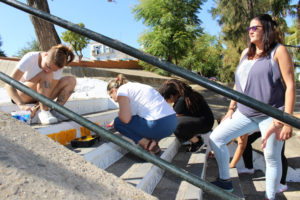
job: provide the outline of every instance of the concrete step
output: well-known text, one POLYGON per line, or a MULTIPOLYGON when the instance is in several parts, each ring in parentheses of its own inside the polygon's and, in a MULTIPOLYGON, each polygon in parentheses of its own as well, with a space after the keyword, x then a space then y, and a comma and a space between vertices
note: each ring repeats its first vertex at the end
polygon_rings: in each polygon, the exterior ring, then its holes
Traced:
MULTIPOLYGON (((190 199, 192 198, 201 199, 202 194, 200 189, 192 185, 169 173, 164 173, 164 171, 158 167, 128 152, 124 149, 108 141, 102 140, 91 147, 85 148, 72 148, 69 144, 68 148, 81 155, 88 161, 101 168, 119 177, 125 181, 144 191, 157 197, 160 199, 172 199, 168 193, 170 192, 175 193, 174 199, 190 199), (166 184, 164 183, 169 177, 173 177, 177 181, 166 184), (176 191, 173 191, 174 183, 177 183, 176 191)), ((186 153, 181 146, 181 151, 177 152, 180 148, 180 144, 174 135, 163 139, 159 143, 162 150, 159 156, 163 159, 174 164, 184 168, 188 171, 197 175, 201 178, 205 178, 207 156, 210 149, 206 147, 209 134, 203 136, 205 142, 206 142, 201 151, 197 153, 186 153)), ((117 134, 121 137, 115 130, 111 130, 113 134, 117 134)))
MULTIPOLYGON (((108 168, 107 171, 115 174, 127 182, 148 193, 151 194, 163 175, 164 172, 165 171, 150 163, 146 162, 141 159, 137 159, 141 161, 142 162, 132 163, 132 160, 136 160, 136 159, 132 159, 131 155, 130 155, 123 158, 117 163, 108 168), (120 171, 120 166, 122 166, 123 172, 121 175, 120 171)), ((179 147, 179 143, 174 136, 170 136, 161 140, 158 145, 161 147, 162 151, 159 157, 170 162, 177 153, 179 147)))
MULTIPOLYGON (((100 143, 99 144, 86 149, 92 149, 83 151, 78 148, 72 150, 79 153, 92 163, 101 168, 119 177, 125 181, 144 191, 157 197, 160 199, 202 199, 202 193, 201 189, 194 186, 167 172, 166 173, 161 169, 132 154, 110 142, 100 143)), ((207 145, 209 134, 203 135, 205 143, 202 150, 196 153, 191 153, 185 152, 185 149, 180 145, 178 141, 173 135, 169 137, 162 139, 159 143, 162 150, 160 157, 165 160, 171 162, 177 166, 199 176, 200 178, 205 179, 206 175, 207 158, 210 151, 210 149, 207 145)))
MULTIPOLYGON (((124 149, 108 141, 101 139, 102 140, 90 148, 79 148, 71 149, 82 156, 88 161, 99 167, 119 177, 138 188, 161 199, 215 199, 211 195, 202 192, 201 189, 194 186, 167 172, 167 173, 152 164, 147 162, 128 152, 124 149)), ((209 134, 203 135, 205 146, 200 152, 191 154, 184 151, 177 141, 174 136, 169 137, 161 140, 159 144, 162 149, 161 158, 171 162, 177 166, 182 168, 208 181, 213 181, 217 176, 217 167, 214 159, 208 158, 208 153, 210 150, 208 143, 209 134)), ((76 130, 76 137, 93 133, 85 129, 74 122, 68 121, 48 126, 36 125, 32 126, 44 134, 50 136, 58 133, 65 134, 74 129, 76 130)), ((246 183, 239 179, 238 171, 240 166, 238 162, 237 168, 231 169, 230 174, 233 179, 234 191, 233 193, 243 198, 245 193, 250 196, 260 196, 259 190, 264 191, 264 188, 257 183, 260 188, 250 192, 242 188, 247 188, 246 183)), ((117 110, 112 110, 95 114, 87 115, 85 117, 102 126, 111 121, 117 114, 117 110)), ((264 158, 260 152, 254 151, 254 167, 264 174, 265 170, 264 158)), ((299 174, 298 169, 294 169, 290 167, 289 174, 295 175, 299 174)), ((57 135, 55 137, 57 141, 68 146, 68 141, 62 142, 57 135)), ((231 153, 235 152, 234 145, 230 145, 229 148, 231 153)), ((294 184, 297 189, 298 183, 288 183, 289 187, 294 184)), ((286 152, 289 154, 289 151, 293 152, 292 148, 286 147, 290 150, 286 152)), ((293 190, 293 193, 299 194, 299 192, 293 190)), ((295 146, 300 145, 292 143, 291 145, 295 146)), ((118 134, 112 129, 113 134, 118 134)), ((290 146, 289 141, 287 141, 287 145, 290 146)), ((253 185, 256 184, 253 179, 253 185)), ((246 195, 245 198, 248 199, 246 195)))
MULTIPOLYGON (((74 92, 73 97, 71 96, 70 100, 68 100, 64 106, 67 108, 80 115, 84 115, 93 113, 97 113, 118 108, 118 105, 114 102, 105 94, 103 94, 103 97, 90 97, 84 98, 82 93, 83 92, 79 91, 75 93, 74 92)), ((14 111, 18 111, 19 109, 16 104, 11 103, 11 101, 5 89, 6 88, 0 88, 0 108, 3 112, 10 113, 14 111)), ((60 114, 53 110, 52 114, 57 117, 59 121, 63 121, 68 119, 66 117, 60 114)), ((31 124, 39 124, 40 122, 38 118, 38 111, 33 119, 31 119, 31 124)), ((78 79, 78 81, 84 81, 84 79, 78 79)), ((30 106, 34 106, 34 104, 29 104, 30 106)), ((86 79, 88 80, 86 81, 90 80, 92 79, 86 79)))
MULTIPOLYGON (((255 170, 255 174, 238 174, 240 181, 241 189, 244 195, 245 199, 263 199, 265 192, 265 176, 266 168, 263 153, 260 148, 261 140, 260 138, 252 144, 254 149, 253 154, 253 165, 255 170)), ((296 152, 299 152, 300 142, 298 136, 292 136, 295 137, 292 141, 291 139, 286 141, 285 154, 287 158, 288 162, 288 169, 286 181, 289 189, 286 192, 277 194, 277 199, 283 200, 288 199, 288 200, 293 199, 298 199, 300 195, 300 171, 299 164, 296 159, 299 158, 299 154, 296 152)), ((244 164, 242 157, 236 166, 237 172, 241 169, 245 167, 244 164)), ((231 143, 231 152, 234 151, 236 144, 231 143)))
MULTIPOLYGON (((88 129, 77 123, 73 121, 67 120, 69 121, 63 121, 59 123, 50 125, 43 125, 37 124, 35 125, 31 125, 31 127, 37 130, 41 133, 51 138, 55 141, 63 145, 67 145, 70 144, 70 141, 76 138, 89 135, 92 135, 96 134, 94 133, 88 129)), ((105 127, 105 125, 117 116, 118 110, 108 110, 110 111, 106 111, 98 113, 86 115, 83 115, 84 117, 100 126, 105 127)))
MULTIPOLYGON (((214 158, 209 158, 207 159, 207 163, 206 180, 210 182, 215 181, 218 176, 218 166, 215 158, 213 157, 214 158)), ((237 168, 231 168, 230 171, 230 176, 233 183, 233 187, 234 189, 232 193, 243 199, 245 198, 242 190, 240 180, 238 174, 237 168)), ((203 197, 204 200, 207 200, 216 199, 216 197, 210 194, 204 192, 203 197)), ((229 145, 228 147, 231 154, 233 154, 234 153, 233 148, 229 145)))
MULTIPOLYGON (((242 189, 246 200, 251 199, 249 200, 260 199, 264 199, 265 191, 265 173, 260 170, 256 170, 254 174, 239 174, 239 176, 241 184, 242 189)), ((277 193, 276 198, 276 199, 281 200, 295 200, 299 199, 299 192, 300 184, 295 182, 288 182, 288 190, 282 193, 277 193)))

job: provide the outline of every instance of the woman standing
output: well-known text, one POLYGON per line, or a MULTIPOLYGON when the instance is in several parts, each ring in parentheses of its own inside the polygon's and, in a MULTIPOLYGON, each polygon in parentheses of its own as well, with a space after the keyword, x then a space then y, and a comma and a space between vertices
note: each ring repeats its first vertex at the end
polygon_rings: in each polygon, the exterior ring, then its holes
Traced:
MULTIPOLYGON (((295 98, 295 92, 294 69, 291 58, 286 48, 280 44, 280 40, 276 30, 277 25, 268 14, 262 14, 252 19, 248 28, 249 36, 249 47, 243 51, 240 59, 240 63, 236 71, 234 89, 251 97, 284 111, 289 114, 293 113, 295 98)), ((212 133, 210 137, 210 142, 215 154, 219 169, 219 178, 212 183, 228 191, 233 190, 229 174, 229 153, 226 144, 233 139, 250 132, 260 129, 263 138, 272 125, 281 130, 277 139, 274 133, 267 138, 266 146, 264 149, 264 155, 266 162, 266 199, 275 199, 275 194, 280 182, 282 172, 281 153, 283 142, 291 137, 292 133, 292 128, 291 126, 244 105, 236 102, 232 100, 225 118, 221 123, 212 133)))
POLYGON ((174 133, 179 140, 179 141, 183 143, 188 141, 191 143, 187 147, 187 152, 195 152, 200 149, 203 143, 202 137, 198 134, 204 134, 211 130, 214 123, 214 117, 212 112, 210 108, 205 100, 202 95, 194 90, 189 86, 183 82, 179 80, 175 79, 170 79, 163 84, 158 90, 168 103, 174 103, 173 107, 176 113, 178 120, 178 124, 176 129, 174 133))
POLYGON ((158 141, 171 135, 177 126, 177 120, 176 115, 172 108, 155 89, 148 85, 138 83, 128 82, 122 74, 119 74, 116 79, 111 80, 108 84, 107 91, 110 97, 119 104, 119 112, 118 116, 113 123, 114 128, 122 134, 131 139, 152 154, 156 154, 160 152, 160 149, 158 145, 158 141))

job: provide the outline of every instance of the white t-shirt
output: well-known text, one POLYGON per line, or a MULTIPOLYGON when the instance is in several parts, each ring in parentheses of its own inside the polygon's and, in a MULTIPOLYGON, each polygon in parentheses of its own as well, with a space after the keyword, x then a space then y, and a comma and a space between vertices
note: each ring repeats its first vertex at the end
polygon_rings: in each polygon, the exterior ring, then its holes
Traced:
MULTIPOLYGON (((25 82, 30 80, 33 78, 42 71, 38 63, 39 57, 39 53, 41 52, 30 52, 26 54, 25 54, 19 62, 18 61, 17 67, 20 71, 24 72, 23 76, 21 77, 20 82, 25 82)), ((62 73, 63 69, 62 68, 58 70, 53 72, 53 78, 54 80, 58 80, 62 77, 62 73)))
POLYGON ((245 89, 245 88, 248 78, 249 73, 253 65, 255 64, 256 60, 257 59, 253 60, 248 60, 246 57, 245 59, 241 64, 241 65, 238 70, 237 73, 238 74, 238 78, 239 78, 242 90, 243 92, 245 89))
POLYGON ((132 116, 137 115, 147 120, 155 120, 171 115, 176 113, 173 109, 164 99, 159 93, 158 91, 151 87, 151 86, 139 83, 135 83, 129 82, 119 87, 117 92, 117 96, 125 96, 129 98, 130 104, 130 108, 132 116))

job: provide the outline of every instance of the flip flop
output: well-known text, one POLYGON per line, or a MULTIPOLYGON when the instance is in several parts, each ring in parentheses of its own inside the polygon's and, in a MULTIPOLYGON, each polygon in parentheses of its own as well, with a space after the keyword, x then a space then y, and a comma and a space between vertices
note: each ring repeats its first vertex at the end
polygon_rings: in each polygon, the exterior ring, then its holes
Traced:
POLYGON ((150 139, 147 145, 145 150, 146 150, 152 154, 157 154, 161 152, 161 150, 158 144, 158 142, 152 139, 151 141, 150 139))

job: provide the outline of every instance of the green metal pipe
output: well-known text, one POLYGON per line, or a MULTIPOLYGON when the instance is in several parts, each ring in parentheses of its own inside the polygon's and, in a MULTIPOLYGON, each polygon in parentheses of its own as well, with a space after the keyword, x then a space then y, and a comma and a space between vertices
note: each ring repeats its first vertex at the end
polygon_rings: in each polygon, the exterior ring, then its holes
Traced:
POLYGON ((50 108, 54 109, 81 125, 89 129, 99 135, 109 140, 126 149, 136 155, 152 163, 153 163, 161 168, 166 170, 198 187, 211 194, 219 197, 222 199, 226 199, 231 200, 240 198, 236 196, 231 193, 224 191, 210 183, 209 183, 194 175, 182 169, 177 167, 170 163, 156 156, 152 155, 143 149, 138 147, 119 137, 111 133, 103 128, 84 118, 72 111, 60 105, 46 97, 38 93, 19 82, 0 71, 0 79, 5 82, 11 85, 17 89, 23 92, 46 105, 50 108))
POLYGON ((120 51, 158 67, 189 80, 202 86, 213 91, 257 110, 268 115, 293 126, 300 129, 300 119, 297 118, 289 114, 283 112, 269 105, 263 103, 236 91, 228 88, 218 83, 209 80, 185 69, 177 66, 169 62, 160 59, 118 41, 105 36, 85 28, 83 28, 77 25, 65 20, 50 14, 31 7, 23 3, 19 2, 15 0, 0 0, 2 2, 29 13, 60 26, 77 33, 115 49, 120 51))

